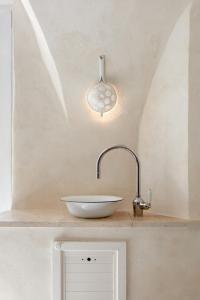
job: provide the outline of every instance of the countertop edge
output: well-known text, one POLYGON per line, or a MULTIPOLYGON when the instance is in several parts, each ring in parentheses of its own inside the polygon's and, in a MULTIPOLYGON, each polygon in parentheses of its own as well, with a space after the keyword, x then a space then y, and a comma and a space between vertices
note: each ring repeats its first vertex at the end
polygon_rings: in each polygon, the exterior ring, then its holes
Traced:
POLYGON ((200 220, 192 220, 180 219, 172 217, 163 216, 159 215, 145 214, 144 217, 140 217, 134 218, 129 212, 125 211, 118 211, 112 216, 107 218, 99 219, 81 219, 73 217, 66 212, 68 211, 46 210, 34 209, 30 210, 13 210, 5 212, 0 214, 0 228, 8 227, 17 228, 61 228, 84 227, 95 228, 99 227, 116 228, 127 228, 150 227, 181 227, 200 226, 200 220))

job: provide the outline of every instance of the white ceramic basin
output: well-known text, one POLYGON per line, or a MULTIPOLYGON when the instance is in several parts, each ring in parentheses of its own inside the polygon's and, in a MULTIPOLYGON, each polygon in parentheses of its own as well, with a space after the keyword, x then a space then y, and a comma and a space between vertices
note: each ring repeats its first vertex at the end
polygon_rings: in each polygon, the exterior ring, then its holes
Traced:
POLYGON ((65 202, 65 204, 67 207, 69 212, 74 216, 84 218, 99 218, 111 216, 117 208, 117 207, 121 200, 122 202, 122 198, 116 196, 92 195, 85 196, 70 196, 62 197, 61 200, 65 202))

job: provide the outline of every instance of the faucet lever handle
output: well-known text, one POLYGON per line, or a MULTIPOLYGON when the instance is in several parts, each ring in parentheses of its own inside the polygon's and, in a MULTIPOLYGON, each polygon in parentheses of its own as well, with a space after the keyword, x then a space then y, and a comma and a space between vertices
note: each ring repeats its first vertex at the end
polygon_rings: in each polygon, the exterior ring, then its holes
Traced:
POLYGON ((152 189, 149 189, 148 192, 148 198, 147 203, 150 207, 151 206, 152 200, 152 189))

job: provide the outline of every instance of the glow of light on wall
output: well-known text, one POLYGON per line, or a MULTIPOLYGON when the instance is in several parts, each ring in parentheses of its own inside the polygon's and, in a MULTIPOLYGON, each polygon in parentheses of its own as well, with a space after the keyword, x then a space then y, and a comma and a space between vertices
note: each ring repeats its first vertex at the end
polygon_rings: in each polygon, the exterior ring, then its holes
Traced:
POLYGON ((122 113, 122 109, 118 101, 111 111, 109 111, 103 114, 103 116, 102 117, 99 113, 95 112, 94 111, 89 105, 87 105, 89 113, 90 113, 92 119, 96 122, 102 123, 103 124, 111 122, 118 118, 122 113))

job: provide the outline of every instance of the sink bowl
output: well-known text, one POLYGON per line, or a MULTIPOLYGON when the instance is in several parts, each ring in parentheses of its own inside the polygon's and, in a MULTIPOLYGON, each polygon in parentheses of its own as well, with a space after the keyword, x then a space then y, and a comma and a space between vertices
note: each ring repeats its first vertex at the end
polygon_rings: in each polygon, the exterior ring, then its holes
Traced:
POLYGON ((96 195, 86 195, 82 196, 70 196, 62 197, 61 200, 65 202, 65 204, 67 207, 70 214, 76 217, 85 218, 101 218, 111 216, 117 208, 121 200, 122 202, 122 198, 116 196, 96 195))

